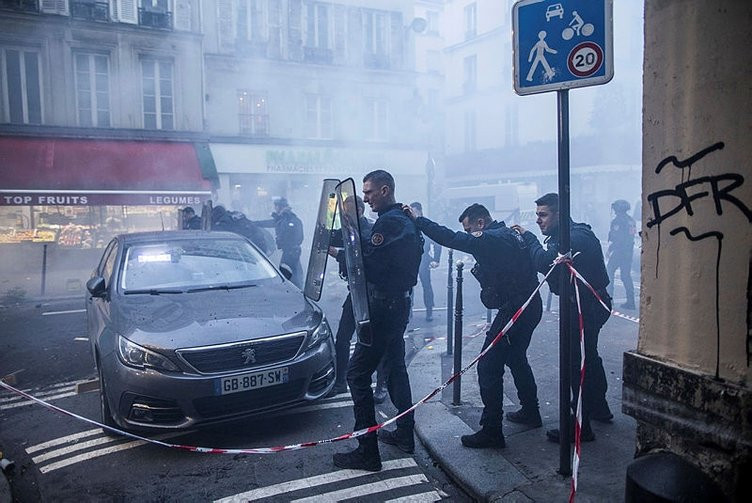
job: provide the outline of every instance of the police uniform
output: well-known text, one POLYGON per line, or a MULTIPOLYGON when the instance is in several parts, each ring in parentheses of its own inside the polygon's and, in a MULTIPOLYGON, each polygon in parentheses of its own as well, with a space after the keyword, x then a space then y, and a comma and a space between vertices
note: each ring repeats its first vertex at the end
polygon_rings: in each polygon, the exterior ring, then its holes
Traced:
POLYGON ((275 227, 275 237, 277 248, 283 252, 280 260, 280 264, 285 264, 289 266, 292 272, 291 282, 300 288, 303 288, 303 273, 300 260, 301 252, 301 246, 304 237, 303 232, 303 226, 301 221, 292 211, 289 207, 285 207, 281 212, 272 214, 272 219, 252 222, 261 227, 275 227))
MULTIPOLYGON (((585 363, 585 377, 583 389, 583 435, 591 435, 589 419, 610 420, 612 416, 605 398, 607 383, 601 359, 597 348, 599 331, 610 315, 586 287, 580 284, 580 298, 582 306, 584 329, 585 363)), ((610 309, 612 302, 606 290, 609 281, 605 266, 600 242, 587 224, 570 222, 570 238, 572 254, 579 253, 573 260, 574 267, 591 285, 610 309)), ((558 254, 560 236, 558 230, 547 238, 545 250, 534 234, 526 231, 522 236, 528 246, 534 264, 539 273, 547 273, 558 254)), ((571 358, 571 379, 573 410, 575 410, 580 380, 580 361, 579 326, 574 288, 570 286, 571 312, 570 316, 571 358)), ((559 274, 568 274, 568 270, 559 265, 548 279, 549 288, 555 295, 560 295, 559 274)))
MULTIPOLYGON (((471 234, 453 231, 424 217, 417 217, 416 222, 419 229, 427 236, 440 245, 472 254, 477 263, 473 273, 479 281, 482 289, 481 299, 487 308, 499 310, 484 341, 483 350, 491 343, 517 310, 536 288, 538 281, 527 251, 518 235, 502 222, 493 221, 482 230, 471 234)), ((503 443, 502 422, 503 408, 503 377, 505 364, 511 370, 523 409, 538 411, 537 387, 526 354, 534 329, 542 317, 542 304, 540 295, 536 294, 528 307, 500 342, 478 362, 478 379, 484 407, 480 422, 485 433, 503 443)))
POLYGON ((616 270, 619 269, 622 282, 626 292, 626 302, 622 307, 633 309, 635 308, 635 298, 634 287, 631 274, 636 227, 635 222, 626 212, 621 212, 616 214, 615 218, 612 220, 608 237, 610 254, 607 266, 607 272, 611 282, 608 287, 609 294, 613 297, 613 281, 616 270))
MULTIPOLYGON (((404 360, 404 334, 410 309, 410 291, 416 284, 422 249, 422 238, 415 225, 402 211, 400 204, 394 204, 379 212, 379 216, 372 228, 370 240, 363 242, 363 255, 369 298, 371 345, 367 346, 359 341, 356 345, 347 370, 347 380, 354 404, 355 431, 377 425, 370 379, 383 357, 389 396, 400 413, 413 406, 408 375, 404 360)), ((414 420, 412 412, 397 421, 397 434, 407 443, 413 443, 414 420)), ((358 438, 364 457, 371 459, 379 459, 376 435, 370 434, 358 438)))

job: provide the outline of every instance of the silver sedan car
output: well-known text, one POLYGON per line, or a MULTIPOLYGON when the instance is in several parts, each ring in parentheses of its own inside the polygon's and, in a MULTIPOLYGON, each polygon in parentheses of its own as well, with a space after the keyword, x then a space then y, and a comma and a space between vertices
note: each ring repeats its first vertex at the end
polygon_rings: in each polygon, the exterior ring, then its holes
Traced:
POLYGON ((102 420, 105 424, 129 430, 158 429, 181 429, 271 411, 313 401, 327 394, 335 382, 334 346, 331 331, 321 310, 288 281, 262 253, 241 236, 225 232, 176 231, 119 235, 110 242, 87 285, 87 315, 88 333, 100 382, 102 420))

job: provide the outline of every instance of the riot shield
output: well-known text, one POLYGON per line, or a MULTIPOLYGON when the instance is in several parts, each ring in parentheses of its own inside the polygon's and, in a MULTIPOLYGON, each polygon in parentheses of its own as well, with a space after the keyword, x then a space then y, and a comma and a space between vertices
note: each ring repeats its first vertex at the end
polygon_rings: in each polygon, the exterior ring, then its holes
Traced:
POLYGON ((314 301, 320 300, 324 279, 332 229, 335 221, 336 207, 336 190, 339 180, 333 179, 324 179, 318 213, 308 265, 304 291, 305 296, 314 301))
POLYGON ((362 251, 360 225, 357 209, 354 179, 350 178, 340 183, 336 189, 342 236, 344 244, 348 283, 352 302, 353 310, 359 342, 364 345, 370 346, 372 342, 367 286, 362 251))

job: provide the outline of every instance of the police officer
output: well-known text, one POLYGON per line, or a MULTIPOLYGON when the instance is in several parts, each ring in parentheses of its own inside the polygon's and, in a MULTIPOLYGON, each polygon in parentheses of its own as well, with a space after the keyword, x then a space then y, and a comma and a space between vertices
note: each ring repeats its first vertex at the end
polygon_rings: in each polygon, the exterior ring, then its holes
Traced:
POLYGON ((201 230, 202 226, 201 218, 195 214, 195 210, 189 206, 183 209, 183 229, 190 230, 201 230))
POLYGON ((611 223, 608 238, 609 244, 607 270, 610 281, 608 288, 609 295, 613 296, 614 274, 618 268, 620 271, 620 276, 626 292, 626 302, 619 307, 626 309, 635 310, 634 287, 631 274, 636 228, 635 220, 627 214, 631 206, 626 200, 615 200, 611 206, 615 216, 611 223))
MULTIPOLYGON (((590 423, 590 418, 607 422, 614 418, 605 399, 607 384, 603 367, 597 348, 599 332, 610 314, 587 289, 581 287, 580 292, 584 322, 585 376, 583 388, 583 416, 581 435, 582 441, 591 441, 595 439, 590 423)), ((609 282, 605 266, 600 242, 587 224, 570 222, 571 254, 580 253, 572 259, 574 267, 593 287, 610 308, 610 298, 605 290, 609 282)), ((537 222, 548 246, 545 250, 534 234, 519 226, 512 226, 521 235, 527 245, 537 272, 547 273, 558 254, 559 242, 558 193, 548 193, 537 200, 537 222)), ((568 293, 572 299, 570 320, 571 354, 571 366, 572 408, 576 411, 576 399, 578 395, 580 376, 579 324, 573 286, 568 293)), ((559 274, 569 274, 560 264, 547 280, 551 291, 560 296, 559 274)), ((559 442, 559 429, 547 431, 548 440, 559 442)))
MULTIPOLYGON (((347 392, 346 373, 349 361, 351 339, 356 327, 353 310, 351 294, 349 292, 342 306, 342 312, 335 338, 336 360, 337 360, 335 384, 330 394, 334 395, 347 392)), ((347 272, 343 247, 344 245, 341 230, 332 234, 331 245, 328 254, 337 260, 341 277, 346 280, 347 272)), ((364 216, 365 204, 359 196, 355 196, 357 213, 359 220, 359 227, 362 241, 369 241, 373 222, 364 216)), ((377 386, 374 392, 374 401, 381 404, 386 397, 384 370, 380 364, 377 374, 377 386)), ((351 196, 344 203, 346 207, 353 205, 351 196)), ((349 207, 346 211, 353 213, 353 208, 349 207)))
MULTIPOLYGON (((424 217, 416 217, 416 225, 427 236, 442 246, 459 250, 472 254, 476 261, 473 271, 481 286, 481 300, 488 309, 499 309, 486 336, 483 349, 491 343, 517 310, 533 292, 538 284, 528 251, 524 248, 522 239, 502 222, 494 221, 484 206, 476 203, 465 209, 459 218, 466 233, 455 232, 424 217)), ((530 304, 505 336, 478 362, 478 379, 484 407, 480 422, 482 427, 476 434, 462 436, 461 441, 464 446, 472 448, 505 447, 505 440, 502 429, 503 401, 503 377, 505 365, 510 368, 516 385, 521 406, 519 411, 508 414, 510 420, 536 427, 542 426, 538 403, 536 383, 526 355, 533 331, 542 318, 542 303, 540 295, 536 294, 530 304)))
MULTIPOLYGON (((409 379, 404 360, 404 335, 410 308, 410 291, 416 284, 422 249, 422 238, 414 223, 402 212, 402 205, 395 203, 395 186, 393 177, 387 171, 377 170, 366 175, 363 180, 363 199, 379 215, 372 229, 370 240, 363 242, 363 257, 369 298, 371 342, 368 346, 359 340, 355 347, 347 372, 347 379, 354 404, 355 431, 377 425, 370 378, 383 357, 387 376, 387 386, 392 403, 402 412, 412 407, 412 400, 409 379)), ((340 468, 379 471, 381 466, 377 437, 372 433, 359 437, 359 447, 351 452, 334 454, 333 463, 340 468)), ((411 413, 397 421, 397 427, 395 431, 380 430, 378 438, 388 444, 395 445, 405 452, 411 453, 414 449, 414 419, 411 413)))
MULTIPOLYGON (((433 321, 432 311, 434 304, 434 296, 431 281, 431 269, 438 267, 440 260, 442 248, 436 243, 429 239, 425 239, 423 253, 419 271, 419 277, 423 292, 423 298, 426 311, 425 321, 433 321)), ((409 207, 416 216, 423 216, 421 203, 417 202, 412 202, 409 207)))
POLYGON ((283 252, 279 263, 288 265, 292 272, 291 282, 300 288, 303 288, 303 273, 300 260, 301 248, 304 236, 302 222, 291 209, 286 198, 281 197, 274 200, 274 211, 271 219, 252 222, 261 227, 274 227, 277 248, 283 252))

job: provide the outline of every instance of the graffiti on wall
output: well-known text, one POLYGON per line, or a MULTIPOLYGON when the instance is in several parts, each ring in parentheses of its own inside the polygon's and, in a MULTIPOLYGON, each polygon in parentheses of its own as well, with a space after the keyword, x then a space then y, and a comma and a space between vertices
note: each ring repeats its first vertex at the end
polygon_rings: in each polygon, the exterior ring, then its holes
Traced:
MULTIPOLYGON (((653 215, 646 222, 647 228, 658 227, 655 274, 658 278, 661 241, 661 225, 677 215, 696 216, 697 201, 711 199, 715 213, 720 217, 726 208, 741 212, 752 224, 752 211, 746 204, 732 193, 744 184, 744 178, 741 174, 733 172, 692 177, 692 169, 695 164, 711 154, 724 148, 724 142, 717 142, 682 160, 672 155, 660 161, 654 171, 659 175, 666 166, 673 166, 681 171, 681 182, 673 187, 656 191, 646 197, 653 215)), ((672 236, 680 234, 694 242, 715 239, 717 244, 715 294, 716 326, 716 378, 719 378, 719 367, 720 343, 719 274, 724 234, 716 229, 695 235, 686 226, 679 226, 669 231, 672 236)), ((747 365, 750 365, 750 347, 752 342, 748 334, 747 349, 747 365)))

